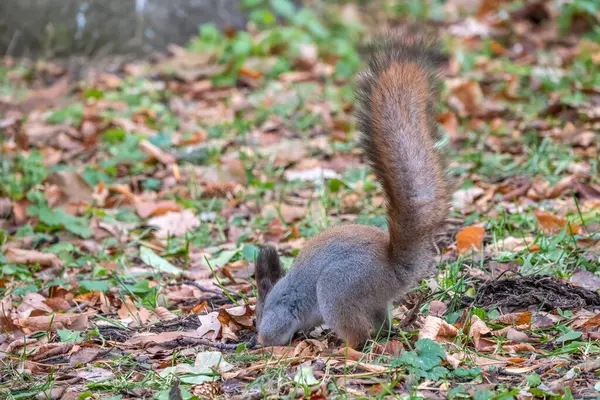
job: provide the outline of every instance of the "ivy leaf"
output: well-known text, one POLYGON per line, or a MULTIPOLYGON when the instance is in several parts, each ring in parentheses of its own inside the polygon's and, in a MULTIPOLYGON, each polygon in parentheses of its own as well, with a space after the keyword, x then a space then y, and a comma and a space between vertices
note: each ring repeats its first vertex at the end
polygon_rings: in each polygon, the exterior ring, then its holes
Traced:
POLYGON ((429 370, 436 366, 441 365, 441 361, 446 358, 445 352, 442 346, 430 339, 421 339, 415 343, 415 348, 419 356, 419 359, 424 370, 429 370))

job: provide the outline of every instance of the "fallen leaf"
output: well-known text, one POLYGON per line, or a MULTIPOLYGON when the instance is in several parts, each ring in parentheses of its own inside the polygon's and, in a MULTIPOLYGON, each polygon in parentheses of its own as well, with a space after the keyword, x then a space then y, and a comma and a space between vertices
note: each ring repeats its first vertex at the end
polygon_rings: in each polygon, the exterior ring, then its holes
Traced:
POLYGON ((183 272, 178 268, 165 259, 156 254, 150 249, 142 246, 140 249, 140 257, 143 262, 149 266, 157 270, 162 273, 166 273, 174 275, 179 275, 183 272))
POLYGON ((465 211, 468 207, 472 205, 476 199, 485 193, 485 191, 478 187, 471 187, 473 188, 463 189, 459 190, 453 193, 452 202, 454 207, 461 211, 465 211))
POLYGON ((427 316, 423 325, 419 332, 418 336, 419 340, 424 339, 430 339, 435 341, 439 343, 445 342, 454 337, 458 336, 458 329, 455 327, 449 324, 444 320, 438 317, 431 316, 427 316))
POLYGON ((173 313, 167 309, 159 306, 160 307, 156 307, 155 312, 159 319, 163 321, 169 321, 177 319, 178 317, 173 313))
POLYGON ((587 289, 592 291, 596 291, 600 290, 600 276, 588 271, 580 269, 572 275, 570 281, 576 285, 587 289))
POLYGON ((238 324, 247 327, 251 327, 255 324, 253 322, 254 310, 248 305, 242 305, 235 307, 227 308, 223 308, 219 310, 219 315, 227 314, 229 319, 234 321, 238 324))
POLYGON ((69 357, 69 364, 73 365, 77 363, 86 364, 91 362, 95 360, 100 356, 106 353, 106 351, 100 348, 94 347, 89 347, 80 347, 78 351, 71 353, 69 357))
POLYGON ((59 202, 54 205, 59 206, 71 202, 77 202, 91 203, 93 200, 93 190, 86 181, 82 178, 80 174, 74 171, 68 171, 59 171, 52 174, 47 178, 47 182, 56 186, 60 189, 62 196, 59 202))
POLYGON ((447 310, 447 306, 442 302, 438 300, 434 300, 429 303, 429 306, 430 314, 434 316, 439 317, 443 316, 447 310))
POLYGON ((34 250, 29 250, 14 248, 8 248, 5 253, 6 258, 8 263, 17 264, 38 264, 45 267, 56 267, 58 268, 62 267, 62 263, 56 254, 48 253, 44 253, 34 250))
POLYGON ((550 213, 539 210, 534 211, 540 227, 541 227, 545 234, 549 235, 553 235, 559 233, 567 225, 567 233, 572 235, 577 234, 581 234, 582 230, 580 226, 569 222, 565 219, 561 218, 550 213))
POLYGON ((43 315, 50 312, 53 312, 53 310, 50 306, 46 304, 46 298, 38 293, 28 292, 24 297, 21 303, 17 308, 17 312, 20 318, 26 318, 30 316, 36 316, 43 315))
POLYGON ((168 212, 161 216, 154 217, 148 220, 148 225, 157 227, 158 231, 155 233, 158 238, 165 239, 171 236, 182 236, 198 227, 200 225, 200 221, 191 209, 186 209, 180 212, 168 212))
POLYGON ((82 331, 88 328, 88 318, 96 313, 95 311, 89 311, 81 314, 68 313, 62 314, 52 314, 52 315, 21 318, 16 321, 16 325, 20 327, 23 331, 32 333, 42 331, 55 331, 59 329, 69 329, 78 331, 82 331))
POLYGON ((155 202, 151 202, 140 200, 135 200, 135 206, 137 214, 142 218, 146 218, 154 216, 158 216, 163 215, 169 212, 180 212, 183 208, 175 202, 171 200, 167 200, 155 202))
POLYGON ((527 325, 531 324, 532 316, 532 312, 521 312, 519 313, 515 313, 505 314, 498 317, 494 322, 499 323, 510 325, 527 325))
POLYGON ((464 254, 474 248, 476 249, 480 249, 484 238, 485 232, 484 227, 474 226, 470 226, 462 229, 457 235, 457 248, 460 253, 464 254))
POLYGON ((293 354, 294 357, 303 356, 316 356, 323 352, 327 347, 327 342, 322 342, 318 340, 314 339, 305 339, 298 344, 295 348, 293 354))
POLYGON ((469 81, 463 82, 459 81, 450 85, 450 95, 448 99, 448 105, 450 106, 462 117, 470 116, 478 114, 481 110, 484 99, 484 95, 477 81, 469 81))
POLYGON ((295 206, 289 205, 284 203, 277 206, 273 205, 268 205, 264 207, 262 213, 266 216, 278 217, 280 213, 285 223, 289 224, 304 217, 307 213, 307 209, 305 207, 295 206))
POLYGON ((200 337, 207 337, 211 340, 216 340, 220 335, 222 330, 222 326, 220 321, 218 317, 220 313, 216 312, 212 312, 204 315, 198 315, 201 325, 201 326, 197 328, 197 332, 200 337))
POLYGON ((471 324, 469 330, 468 336, 472 339, 475 347, 478 351, 489 344, 489 341, 483 339, 482 336, 489 334, 492 330, 476 315, 471 316, 471 324))
POLYGON ((65 76, 51 86, 49 87, 31 91, 18 108, 24 113, 28 113, 38 108, 58 105, 69 92, 70 90, 68 76, 65 76))
POLYGON ((507 339, 518 342, 528 342, 532 341, 530 337, 525 333, 517 330, 513 328, 508 328, 506 334, 507 339))

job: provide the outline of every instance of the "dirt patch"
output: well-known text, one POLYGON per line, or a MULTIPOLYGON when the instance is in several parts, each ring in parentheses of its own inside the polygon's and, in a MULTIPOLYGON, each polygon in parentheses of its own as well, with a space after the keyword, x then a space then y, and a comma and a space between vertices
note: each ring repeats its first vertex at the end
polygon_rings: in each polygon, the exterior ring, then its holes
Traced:
POLYGON ((525 309, 531 306, 539 307, 544 310, 552 310, 557 308, 566 309, 574 309, 586 307, 600 307, 600 294, 559 280, 555 278, 546 276, 533 276, 529 277, 516 277, 486 282, 478 288, 475 303, 476 307, 491 308, 525 309))

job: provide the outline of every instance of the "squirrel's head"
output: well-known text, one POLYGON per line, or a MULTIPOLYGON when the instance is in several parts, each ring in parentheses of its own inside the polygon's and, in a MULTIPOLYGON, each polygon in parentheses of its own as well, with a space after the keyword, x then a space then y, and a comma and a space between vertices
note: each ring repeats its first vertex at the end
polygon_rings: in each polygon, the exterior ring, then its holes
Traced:
MULTIPOLYGON (((279 304, 270 301, 263 310, 262 316, 258 326, 258 342, 265 346, 279 346, 288 345, 292 338, 298 327, 295 319, 289 308, 284 304, 279 304)), ((277 300, 275 298, 271 300, 277 300)))
MULTIPOLYGON (((280 262, 279 257, 275 248, 267 245, 268 246, 261 246, 256 263, 255 275, 258 293, 258 299, 256 307, 256 325, 259 331, 259 340, 263 337, 261 329, 264 311, 266 301, 269 294, 277 282, 284 276, 284 272, 280 262)), ((269 312, 269 320, 274 320, 269 312)), ((267 325, 273 325, 271 322, 267 325)), ((264 327, 265 331, 268 329, 264 327)))

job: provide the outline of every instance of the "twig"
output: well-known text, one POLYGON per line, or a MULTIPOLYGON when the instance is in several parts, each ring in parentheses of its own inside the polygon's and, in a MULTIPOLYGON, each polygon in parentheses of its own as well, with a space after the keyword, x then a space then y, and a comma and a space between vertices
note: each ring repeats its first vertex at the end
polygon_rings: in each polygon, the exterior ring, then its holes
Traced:
POLYGON ((170 348, 187 346, 192 345, 202 345, 212 347, 223 350, 233 350, 237 349, 241 344, 249 344, 245 342, 237 343, 225 343, 213 342, 209 340, 201 338, 187 337, 182 337, 177 339, 170 341, 162 343, 160 347, 170 348))
POLYGON ((222 292, 216 289, 212 289, 199 284, 191 280, 186 280, 184 281, 183 281, 168 283, 167 286, 187 285, 192 286, 193 286, 204 292, 205 292, 213 293, 221 296, 222 292))

